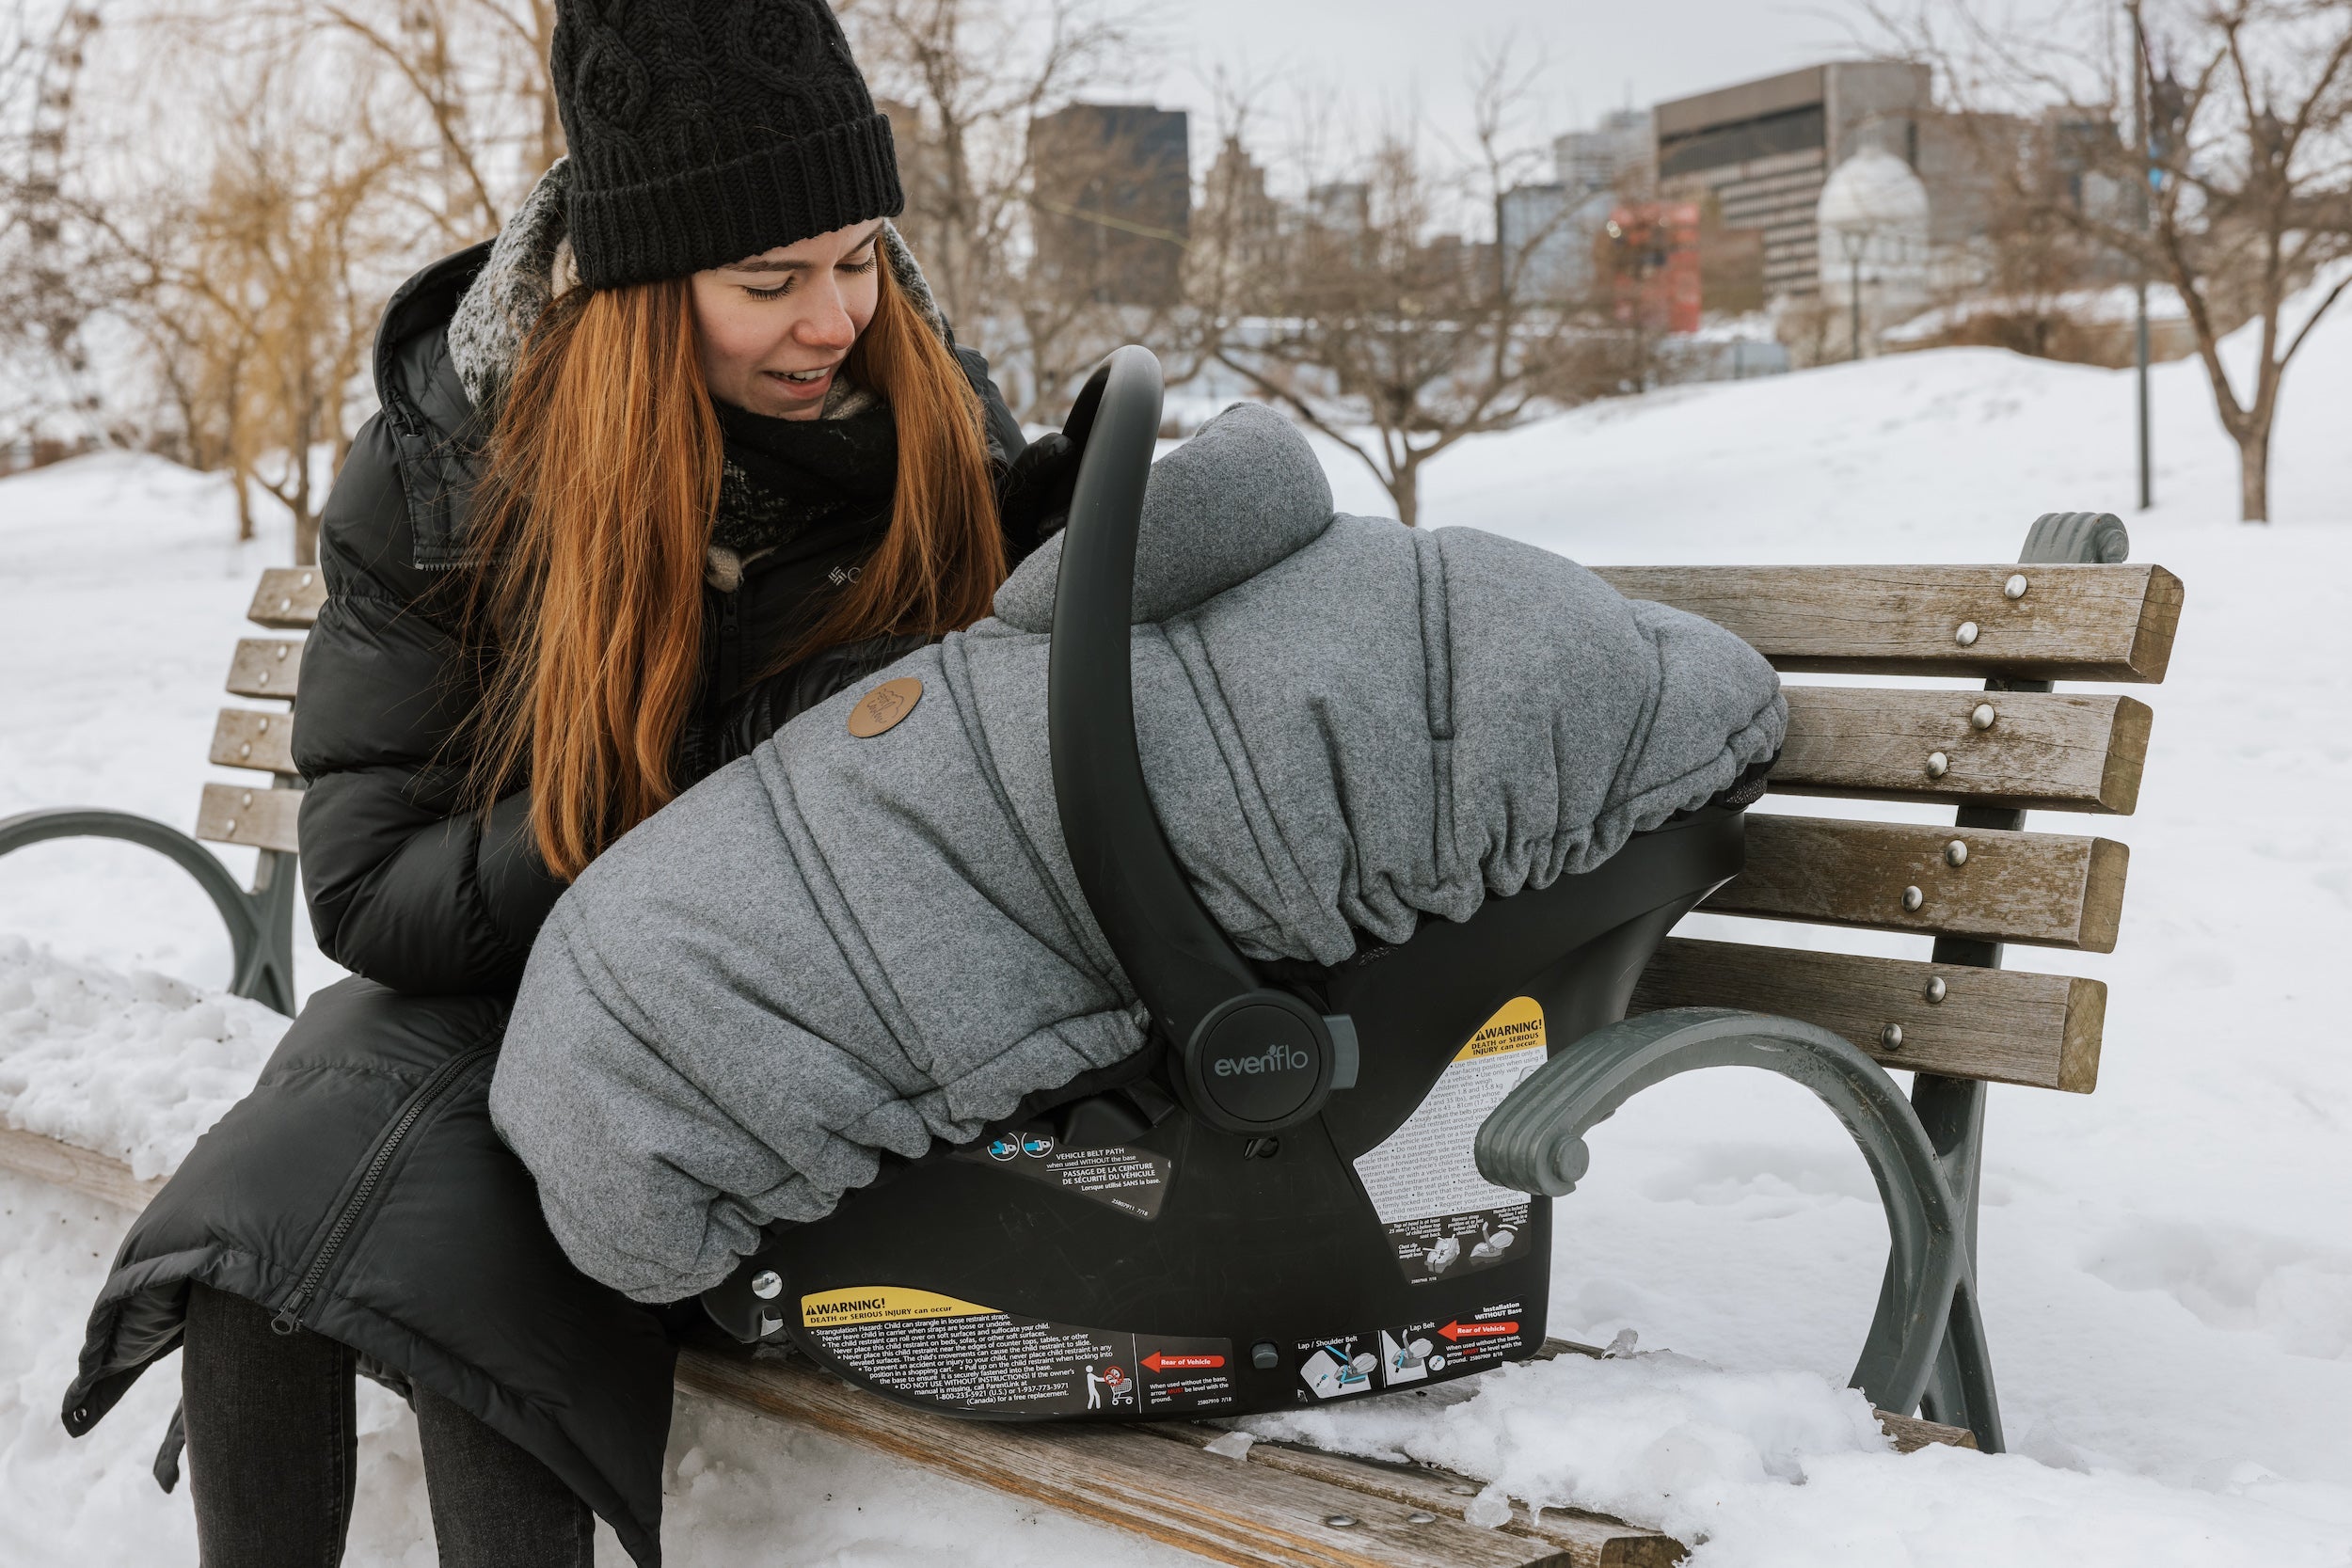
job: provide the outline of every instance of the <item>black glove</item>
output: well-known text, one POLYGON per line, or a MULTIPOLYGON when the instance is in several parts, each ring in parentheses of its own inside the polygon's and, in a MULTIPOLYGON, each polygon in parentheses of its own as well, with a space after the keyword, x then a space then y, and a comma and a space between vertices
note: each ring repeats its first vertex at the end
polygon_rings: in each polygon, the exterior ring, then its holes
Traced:
POLYGON ((1084 444, 1057 431, 1037 438, 1013 459, 999 483, 999 513, 1012 555, 1021 559, 1063 528, 1067 521, 1084 444))
POLYGON ((754 684, 735 701, 722 737, 722 763, 747 755, 792 719, 936 639, 917 634, 887 634, 825 648, 754 684))

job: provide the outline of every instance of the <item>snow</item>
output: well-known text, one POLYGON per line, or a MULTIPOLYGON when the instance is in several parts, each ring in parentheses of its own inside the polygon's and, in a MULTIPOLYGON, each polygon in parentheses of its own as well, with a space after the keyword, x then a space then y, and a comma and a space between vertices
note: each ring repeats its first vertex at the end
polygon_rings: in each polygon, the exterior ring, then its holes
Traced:
POLYGON ((141 1181, 174 1170, 200 1134, 249 1090, 289 1021, 256 1002, 204 991, 151 970, 124 973, 65 959, 17 936, 0 932, 0 1099, 6 1124, 121 1159, 141 1181))
MULTIPOLYGON (((2133 515, 2130 375, 1947 349, 1601 404, 1450 452, 1426 476, 1425 515, 1509 533, 1596 562, 2005 560, 2041 511, 2122 511, 2140 560, 2164 562, 2188 584, 2170 680, 2140 695, 2157 713, 2140 811, 2125 820, 2037 816, 2034 826, 2119 837, 2134 848, 2121 947, 2111 958, 2010 949, 2011 964, 2101 977, 2111 987, 2101 1085, 2090 1097, 1992 1089, 1979 1277, 2012 1453, 1889 1452, 1844 1381, 1867 1324, 1886 1243, 1867 1172, 1836 1123, 1797 1087, 1759 1074, 1702 1073, 1645 1093, 1592 1135, 1593 1173, 1558 1212, 1552 1332, 1631 1353, 1513 1369, 1448 1389, 1251 1422, 1256 1431, 1446 1464, 1493 1481, 1493 1497, 1606 1509, 1704 1541, 1693 1564, 2352 1564, 2352 1069, 2335 981, 2352 928, 2352 721, 2340 672, 2352 665, 2352 313, 2320 330, 2285 382, 2270 529, 2235 525, 2236 469, 2195 364, 2156 367, 2157 509, 2133 515)), ((95 802, 190 821, 221 674, 254 574, 284 543, 233 546, 223 489, 151 459, 110 454, 0 483, 0 810, 95 802)), ((228 955, 204 900, 138 850, 52 845, 1 863, 0 1085, 16 1122, 88 1138, 161 1170, 266 1047, 274 1022, 213 996, 228 955)), ((1159 1564, 1194 1560, 747 1417, 684 1404, 671 1452, 669 1549, 680 1562, 1159 1564)), ((166 1366, 88 1440, 66 1441, 54 1417, 121 1213, 0 1177, 0 1564, 190 1556, 185 1499, 160 1496, 144 1472, 171 1401, 166 1366)), ((389 1399, 368 1392, 355 1564, 431 1560, 412 1427, 389 1399)), ((1918 955, 1922 942, 1709 921, 1708 934, 1918 955)), ((1387 510, 1352 457, 1326 452, 1344 507, 1387 510)), ((1795 809, 1899 816, 1902 810, 1805 801, 1795 809)), ((304 990, 336 973, 306 953, 304 990)))

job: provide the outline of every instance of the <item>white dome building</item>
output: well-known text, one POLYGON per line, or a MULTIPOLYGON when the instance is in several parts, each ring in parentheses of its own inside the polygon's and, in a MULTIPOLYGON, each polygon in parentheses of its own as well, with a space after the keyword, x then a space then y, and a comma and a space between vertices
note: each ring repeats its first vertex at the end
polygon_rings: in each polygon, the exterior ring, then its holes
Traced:
POLYGON ((1855 357, 1867 350, 1878 331, 1911 318, 1928 306, 1930 207, 1925 184, 1902 158, 1879 148, 1859 151, 1838 166, 1824 185, 1817 206, 1820 297, 1833 315, 1833 339, 1851 340, 1857 313, 1860 325, 1859 342, 1847 341, 1855 357))

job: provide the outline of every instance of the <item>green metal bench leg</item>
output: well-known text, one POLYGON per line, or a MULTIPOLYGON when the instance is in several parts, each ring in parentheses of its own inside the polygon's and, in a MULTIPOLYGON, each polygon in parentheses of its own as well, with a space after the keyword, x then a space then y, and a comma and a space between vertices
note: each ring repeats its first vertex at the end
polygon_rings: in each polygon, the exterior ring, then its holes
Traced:
POLYGON ((242 889, 218 859, 196 839, 170 826, 131 814, 99 809, 66 808, 30 812, 0 821, 0 856, 35 843, 62 838, 97 837, 134 843, 161 854, 185 871, 210 897, 227 927, 232 945, 231 990, 290 1017, 295 1012, 292 937, 296 856, 278 851, 262 851, 254 889, 242 889))
POLYGON ((1679 1008, 1645 1015, 1597 1030, 1561 1052, 1512 1092, 1481 1127, 1476 1142, 1477 1167, 1496 1185, 1557 1197, 1568 1195, 1590 1164, 1583 1135, 1640 1090, 1685 1072, 1727 1065, 1770 1070, 1805 1085, 1836 1114, 1866 1158, 1881 1196, 1892 1243, 1880 1316, 1851 1380, 1879 1408, 1906 1413, 1917 1408, 1948 1355, 1954 1388, 1970 1390, 1970 1411, 1982 1410, 1995 1449, 1999 1435, 1990 1366, 1976 1312, 1967 1243, 1968 1219, 1947 1179, 1945 1158, 1893 1080, 1870 1057, 1838 1036, 1799 1021, 1723 1008, 1679 1008))

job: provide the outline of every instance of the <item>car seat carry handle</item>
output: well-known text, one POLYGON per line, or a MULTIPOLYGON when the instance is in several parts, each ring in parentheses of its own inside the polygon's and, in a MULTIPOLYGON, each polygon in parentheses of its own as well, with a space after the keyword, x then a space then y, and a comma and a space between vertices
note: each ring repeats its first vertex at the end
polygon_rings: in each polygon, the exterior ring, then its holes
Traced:
POLYGON ((1070 427, 1085 444, 1062 544, 1049 656, 1048 736, 1059 819, 1076 879, 1115 956, 1177 1055, 1176 1092, 1198 1118, 1226 1132, 1247 1134, 1276 1131, 1315 1116, 1333 1089, 1353 1085, 1356 1066, 1354 1030, 1346 1019, 1327 1020, 1298 997, 1263 986, 1195 895, 1168 841, 1145 784, 1136 729, 1131 645, 1135 567, 1147 481, 1160 425, 1163 388, 1160 365, 1149 350, 1120 347, 1092 373, 1073 407, 1070 427))

